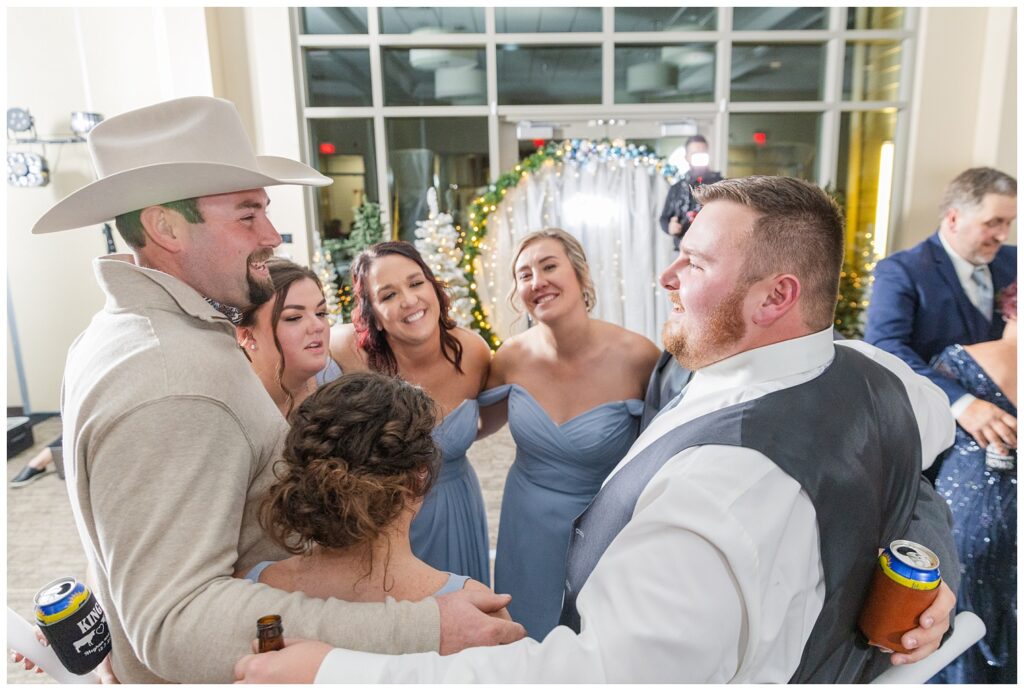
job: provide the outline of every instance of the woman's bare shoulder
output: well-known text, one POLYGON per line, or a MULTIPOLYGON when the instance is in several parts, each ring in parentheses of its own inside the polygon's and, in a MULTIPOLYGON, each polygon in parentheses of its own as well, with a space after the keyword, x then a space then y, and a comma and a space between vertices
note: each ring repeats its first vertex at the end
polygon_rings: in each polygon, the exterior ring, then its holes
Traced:
POLYGON ((612 344, 615 358, 623 359, 642 376, 648 376, 655 366, 660 355, 661 351, 650 339, 643 335, 609 322, 600 322, 602 331, 601 336, 605 342, 612 344))
POLYGON ((457 327, 453 331, 453 333, 462 345, 464 356, 468 356, 479 360, 489 361, 492 355, 491 351, 486 342, 480 334, 467 328, 457 327))

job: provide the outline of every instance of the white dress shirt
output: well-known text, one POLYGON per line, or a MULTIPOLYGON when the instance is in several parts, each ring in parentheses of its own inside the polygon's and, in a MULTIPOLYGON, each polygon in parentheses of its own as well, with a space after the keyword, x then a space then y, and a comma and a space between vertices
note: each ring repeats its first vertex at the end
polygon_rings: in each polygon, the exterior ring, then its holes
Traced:
MULTIPOLYGON (((959 282, 967 297, 974 306, 981 311, 979 288, 972 276, 978 267, 957 253, 949 243, 940 231, 938 235, 940 242, 950 259, 959 282)), ((951 404, 950 408, 954 418, 959 418, 966 408, 977 399, 974 395, 968 393, 963 395, 951 404)), ((988 284, 992 286, 991 272, 987 265, 983 265, 985 270, 988 274, 988 284)))
MULTIPOLYGON (((316 682, 785 682, 792 676, 823 603, 825 590, 814 507, 799 484, 758 451, 730 446, 707 445, 686 449, 669 460, 642 491, 630 521, 608 547, 579 594, 577 604, 582 622, 580 635, 559 625, 540 643, 529 639, 505 646, 470 649, 445 658, 435 653, 392 656, 334 650, 325 657, 316 682)), ((834 357, 831 327, 820 332, 736 355, 696 372, 681 403, 653 421, 613 473, 667 431, 697 416, 808 381, 821 373, 834 357)), ((856 348, 898 375, 905 385, 918 422, 925 459, 932 459, 953 441, 954 425, 943 391, 895 357, 863 342, 843 341, 841 347, 856 348)))

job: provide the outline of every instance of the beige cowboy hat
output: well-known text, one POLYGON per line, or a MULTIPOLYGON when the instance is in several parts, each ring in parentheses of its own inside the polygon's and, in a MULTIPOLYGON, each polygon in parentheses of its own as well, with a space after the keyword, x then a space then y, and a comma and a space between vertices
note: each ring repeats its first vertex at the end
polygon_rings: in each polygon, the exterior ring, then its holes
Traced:
POLYGON ((305 164, 281 157, 255 155, 236 108, 230 101, 211 97, 186 97, 127 112, 99 123, 88 135, 88 144, 98 179, 64 198, 50 209, 36 223, 31 232, 38 234, 77 228, 107 222, 121 214, 172 201, 285 184, 325 186, 333 181, 305 164))

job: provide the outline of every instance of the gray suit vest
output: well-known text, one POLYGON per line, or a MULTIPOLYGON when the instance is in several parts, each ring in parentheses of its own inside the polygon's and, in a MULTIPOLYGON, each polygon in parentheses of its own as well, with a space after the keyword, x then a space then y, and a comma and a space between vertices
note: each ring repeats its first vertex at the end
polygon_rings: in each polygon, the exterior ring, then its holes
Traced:
POLYGON ((805 383, 716 411, 679 426, 649 445, 608 481, 585 511, 576 519, 567 557, 566 584, 560 623, 581 630, 575 599, 606 548, 629 521, 642 490, 667 461, 686 448, 708 444, 741 446, 759 451, 797 481, 808 494, 816 511, 826 590, 825 599, 791 683, 851 683, 869 680, 883 669, 880 653, 867 645, 855 626, 876 564, 878 548, 907 534, 917 495, 922 464, 918 425, 905 389, 899 377, 852 349, 837 345, 834 360, 821 375, 805 383))

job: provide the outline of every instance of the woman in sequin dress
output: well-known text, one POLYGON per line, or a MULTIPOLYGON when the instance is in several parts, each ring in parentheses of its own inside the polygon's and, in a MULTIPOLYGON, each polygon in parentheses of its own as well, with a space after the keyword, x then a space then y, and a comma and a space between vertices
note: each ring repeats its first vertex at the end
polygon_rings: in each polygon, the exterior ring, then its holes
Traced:
MULTIPOLYGON (((962 575, 957 609, 975 612, 984 622, 987 630, 984 638, 939 673, 932 681, 943 683, 1015 683, 1016 679, 1017 479, 1016 467, 1001 470, 986 466, 986 450, 958 425, 954 446, 942 463, 935 487, 950 505, 954 521, 954 535, 961 563, 962 575)), ((937 370, 958 381, 976 397, 994 404, 1016 418, 1016 285, 1015 281, 1000 295, 1000 308, 1006 323, 1002 339, 970 346, 952 345, 941 353, 932 364, 937 370)))

